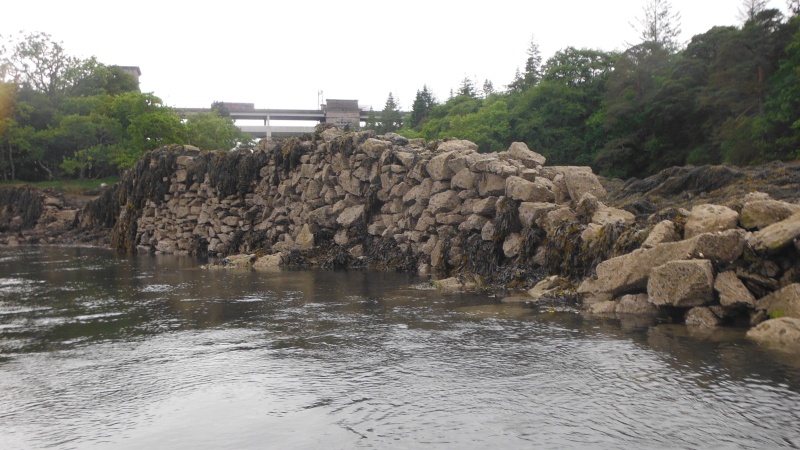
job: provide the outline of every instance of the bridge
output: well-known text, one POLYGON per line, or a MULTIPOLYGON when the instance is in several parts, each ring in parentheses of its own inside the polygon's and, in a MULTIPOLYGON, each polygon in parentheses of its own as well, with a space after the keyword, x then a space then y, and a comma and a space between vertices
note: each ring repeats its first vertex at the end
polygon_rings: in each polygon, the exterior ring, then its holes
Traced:
MULTIPOLYGON (((320 110, 284 109, 256 109, 252 103, 220 103, 221 108, 232 120, 262 121, 263 125, 236 125, 244 132, 256 138, 271 137, 285 137, 314 132, 314 126, 275 126, 270 123, 274 121, 311 121, 323 123, 330 123, 340 127, 347 127, 356 128, 368 119, 369 112, 360 108, 357 100, 346 100, 328 99, 320 110)), ((185 115, 211 112, 213 108, 178 108, 177 111, 185 115)), ((380 112, 374 112, 376 119, 380 119, 380 112)), ((402 118, 409 112, 401 112, 400 112, 402 118)))

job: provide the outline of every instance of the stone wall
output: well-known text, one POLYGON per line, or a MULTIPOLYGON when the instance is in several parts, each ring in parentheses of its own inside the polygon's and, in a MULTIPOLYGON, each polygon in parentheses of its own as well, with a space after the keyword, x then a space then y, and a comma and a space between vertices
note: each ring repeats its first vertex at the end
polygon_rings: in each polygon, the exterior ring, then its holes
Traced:
MULTIPOLYGON (((535 229, 541 234, 554 234, 561 225, 584 221, 594 233, 607 225, 633 222, 634 215, 602 204, 605 191, 589 167, 545 167, 545 157, 529 150, 524 143, 513 143, 506 152, 481 154, 474 143, 457 139, 426 143, 422 140, 409 140, 395 134, 376 136, 373 132, 347 133, 322 126, 316 135, 277 143, 265 141, 255 153, 236 156, 180 147, 158 150, 142 163, 146 170, 168 165, 164 173, 165 195, 136 200, 136 179, 119 202, 122 215, 115 234, 132 238, 133 242, 117 239, 118 246, 171 254, 206 253, 220 255, 258 251, 272 254, 308 251, 322 245, 346 251, 355 262, 388 246, 415 259, 418 269, 457 269, 475 242, 497 248, 496 263, 517 260, 525 245, 525 231, 535 229), (126 215, 139 213, 129 229, 122 230, 126 215), (241 165, 249 166, 253 179, 241 179, 241 165), (226 186, 222 171, 235 180, 236 190, 226 186)), ((135 168, 142 182, 150 178, 142 168, 135 168)), ((529 242, 527 260, 537 258, 529 242)), ((545 258, 541 246, 539 260, 545 258)))

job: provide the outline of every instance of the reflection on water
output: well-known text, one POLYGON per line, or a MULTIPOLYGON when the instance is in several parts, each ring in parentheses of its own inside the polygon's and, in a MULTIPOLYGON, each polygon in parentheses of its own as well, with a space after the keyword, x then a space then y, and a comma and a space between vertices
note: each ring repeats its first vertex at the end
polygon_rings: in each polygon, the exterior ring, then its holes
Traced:
POLYGON ((800 364, 797 356, 763 350, 744 340, 743 330, 700 331, 633 318, 622 321, 587 318, 576 313, 539 311, 516 305, 498 305, 498 297, 465 293, 448 295, 412 288, 422 280, 406 275, 365 272, 294 272, 260 273, 201 270, 194 259, 168 256, 121 258, 101 249, 26 248, 0 251, 0 448, 373 448, 430 446, 452 448, 586 447, 609 448, 767 448, 800 446, 800 364))

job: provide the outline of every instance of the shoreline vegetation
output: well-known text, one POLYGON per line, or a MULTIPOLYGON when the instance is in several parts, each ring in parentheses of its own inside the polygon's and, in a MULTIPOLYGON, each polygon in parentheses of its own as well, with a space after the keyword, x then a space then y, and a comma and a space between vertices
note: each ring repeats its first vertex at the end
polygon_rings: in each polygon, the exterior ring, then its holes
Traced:
POLYGON ((743 169, 731 165, 674 167, 644 179, 617 180, 597 177, 588 166, 549 166, 545 157, 516 142, 503 152, 479 153, 471 141, 408 139, 394 133, 346 132, 322 123, 314 134, 279 141, 263 140, 254 151, 212 152, 189 146, 166 146, 145 155, 119 182, 79 210, 56 191, 17 186, 0 188, 0 243, 5 245, 93 243, 131 252, 220 256, 210 268, 235 267, 267 271, 281 268, 368 269, 410 271, 435 275, 435 286, 442 291, 503 287, 529 293, 507 299, 546 306, 579 308, 598 315, 656 315, 698 327, 751 326, 748 336, 797 350, 800 337, 800 206, 797 202, 800 167, 777 162, 743 169))

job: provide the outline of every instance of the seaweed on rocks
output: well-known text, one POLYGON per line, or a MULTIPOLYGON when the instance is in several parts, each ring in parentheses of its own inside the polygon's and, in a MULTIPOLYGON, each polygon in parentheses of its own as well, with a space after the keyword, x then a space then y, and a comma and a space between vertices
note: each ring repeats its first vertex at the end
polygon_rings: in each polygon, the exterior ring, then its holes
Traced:
POLYGON ((281 151, 276 154, 276 163, 283 167, 284 174, 287 174, 301 164, 301 158, 306 152, 306 147, 302 143, 300 138, 292 137, 285 140, 281 148, 281 151))
POLYGON ((379 270, 403 272, 412 272, 416 270, 419 264, 419 256, 415 255, 410 246, 402 246, 392 238, 383 238, 369 246, 366 257, 369 267, 379 270))
POLYGON ((37 222, 43 211, 44 197, 38 189, 28 186, 8 186, 0 189, 0 232, 13 231, 19 231, 23 229, 32 228, 37 222), (12 224, 12 220, 19 215, 22 221, 17 224, 12 224))
POLYGON ((348 157, 354 154, 356 147, 355 137, 354 133, 345 133, 344 135, 338 136, 331 141, 329 146, 330 150, 333 155, 343 155, 348 157))
POLYGON ((268 155, 262 151, 251 152, 246 149, 233 152, 215 152, 213 165, 209 172, 211 184, 218 190, 220 199, 233 195, 237 195, 242 198, 253 189, 253 185, 257 180, 260 169, 269 163, 268 155))
POLYGON ((209 242, 207 239, 197 235, 193 235, 190 242, 190 246, 189 250, 190 254, 194 255, 200 258, 208 258, 208 250, 209 242))

